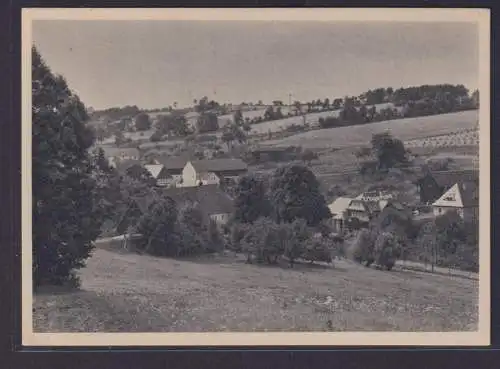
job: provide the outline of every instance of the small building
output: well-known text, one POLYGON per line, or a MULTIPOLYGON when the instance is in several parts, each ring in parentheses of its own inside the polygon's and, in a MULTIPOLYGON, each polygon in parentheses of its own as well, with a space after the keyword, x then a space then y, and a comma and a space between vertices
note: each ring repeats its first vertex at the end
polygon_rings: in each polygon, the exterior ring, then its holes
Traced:
POLYGON ((189 112, 187 112, 184 116, 184 117, 186 120, 187 125, 192 129, 195 130, 197 127, 198 121, 201 115, 200 113, 193 111, 189 112))
POLYGON ((188 187, 172 188, 164 190, 163 194, 174 200, 179 207, 186 203, 197 204, 203 216, 205 222, 213 221, 219 226, 223 226, 229 221, 230 217, 234 210, 233 200, 223 191, 216 185, 204 185, 206 186, 188 187))
POLYGON ((198 206, 202 214, 204 223, 208 225, 213 220, 220 228, 228 222, 234 209, 233 200, 216 185, 209 185, 197 187, 169 188, 156 192, 153 191, 143 196, 137 196, 130 198, 129 202, 121 211, 117 218, 115 229, 117 234, 125 234, 135 227, 141 216, 149 211, 154 204, 158 203, 162 198, 169 197, 175 202, 178 208, 188 204, 193 204, 198 206))
POLYGON ((393 210, 398 211, 405 211, 405 215, 408 211, 400 204, 392 199, 386 200, 382 199, 377 201, 371 200, 365 200, 359 196, 357 198, 339 197, 333 203, 329 205, 330 212, 332 213, 332 225, 334 232, 341 233, 346 229, 367 227, 372 220, 380 219, 379 218, 381 214, 390 214, 393 210))
POLYGON ((479 182, 479 174, 478 170, 464 170, 462 171, 442 171, 428 172, 416 181, 415 184, 420 197, 420 202, 423 204, 432 204, 443 195, 445 191, 457 183, 468 183, 477 186, 479 182))
POLYGON ((465 182, 458 182, 452 186, 438 199, 432 204, 434 216, 439 216, 451 211, 456 211, 460 217, 466 221, 473 222, 477 222, 479 215, 479 187, 473 184, 465 182))
POLYGON ((376 202, 384 200, 389 200, 394 198, 393 194, 387 191, 381 190, 377 190, 373 191, 367 191, 362 193, 355 198, 358 200, 360 200, 372 202, 376 202))
POLYGON ((215 184, 219 184, 226 179, 231 180, 236 180, 241 175, 247 173, 248 169, 247 164, 240 159, 211 159, 207 160, 202 160, 188 161, 182 171, 182 187, 188 187, 215 184))
POLYGON ((134 148, 122 148, 103 146, 99 146, 103 149, 105 157, 106 157, 110 166, 116 167, 117 163, 121 161, 128 160, 140 160, 140 153, 138 149, 134 148))
POLYGON ((363 225, 368 224, 371 219, 372 207, 369 203, 363 200, 359 199, 353 199, 350 203, 346 210, 348 218, 355 218, 363 225))
POLYGON ((332 223, 333 231, 337 233, 342 233, 344 229, 345 225, 345 221, 347 220, 347 209, 353 199, 346 197, 339 197, 328 206, 332 215, 332 223))
POLYGON ((186 165, 188 161, 186 158, 178 157, 166 157, 162 156, 155 159, 156 164, 162 164, 169 178, 168 185, 178 186, 182 182, 183 176, 183 170, 186 165))
POLYGON ((171 177, 166 169, 163 164, 146 164, 148 165, 144 165, 145 169, 149 172, 154 179, 155 179, 157 186, 163 187, 169 185, 172 181, 171 182, 171 177))

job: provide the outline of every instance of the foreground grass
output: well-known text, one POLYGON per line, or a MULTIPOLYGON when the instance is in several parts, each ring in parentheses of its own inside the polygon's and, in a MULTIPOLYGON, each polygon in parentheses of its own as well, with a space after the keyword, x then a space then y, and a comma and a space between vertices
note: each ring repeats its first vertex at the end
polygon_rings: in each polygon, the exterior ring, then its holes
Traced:
POLYGON ((34 329, 38 332, 151 332, 240 331, 456 331, 477 329, 478 281, 471 279, 434 275, 410 271, 397 271, 387 272, 369 269, 347 262, 336 262, 334 267, 298 265, 295 269, 249 265, 234 256, 214 256, 192 261, 183 261, 120 253, 98 249, 81 274, 83 287, 78 291, 61 293, 41 292, 34 295, 34 329))

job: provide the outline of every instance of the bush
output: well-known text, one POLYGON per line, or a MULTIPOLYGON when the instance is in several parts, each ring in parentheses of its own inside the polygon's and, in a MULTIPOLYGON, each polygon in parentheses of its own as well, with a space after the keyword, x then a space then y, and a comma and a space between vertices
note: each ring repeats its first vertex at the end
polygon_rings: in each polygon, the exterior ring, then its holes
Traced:
POLYGON ((203 216, 197 204, 187 203, 179 210, 178 219, 178 230, 181 236, 177 255, 182 256, 187 256, 207 252, 209 248, 208 241, 208 235, 207 228, 204 223, 203 216))
POLYGON ((219 252, 225 248, 225 244, 224 239, 220 231, 218 225, 214 221, 210 221, 207 228, 207 252, 219 252))
POLYGON ((242 249, 247 255, 247 261, 251 262, 252 258, 259 263, 266 262, 270 264, 276 264, 278 257, 282 255, 284 250, 287 234, 283 225, 279 225, 275 223, 269 218, 262 217, 255 221, 243 238, 242 243, 242 249))
POLYGON ((142 234, 142 240, 138 243, 137 248, 153 255, 162 256, 179 256, 179 240, 177 236, 178 232, 177 223, 177 208, 175 202, 169 198, 165 198, 153 205, 139 220, 137 227, 137 233, 142 234))
POLYGON ((387 270, 391 270, 400 256, 401 254, 401 250, 400 241, 392 233, 388 232, 381 232, 375 240, 374 249, 376 261, 376 264, 387 269, 387 270))
POLYGON ((326 240, 322 238, 310 238, 305 245, 304 252, 302 257, 306 260, 312 263, 315 261, 331 263, 332 261, 332 251, 328 244, 326 240))
POLYGON ((365 263, 366 266, 370 266, 375 260, 374 253, 374 238, 371 232, 367 229, 361 229, 358 233, 354 241, 348 250, 348 256, 352 259, 361 264, 365 263))
POLYGON ((286 238, 284 254, 289 260, 291 268, 293 267, 295 260, 302 257, 304 253, 305 249, 306 242, 310 239, 311 235, 310 231, 307 226, 307 222, 303 219, 300 218, 295 220, 292 224, 288 225, 289 229, 283 232, 286 238))
POLYGON ((342 123, 340 119, 336 117, 325 117, 327 118, 320 117, 318 122, 321 128, 329 128, 338 127, 342 125, 342 123))
POLYGON ((249 225, 245 224, 238 223, 234 223, 230 229, 230 247, 228 247, 234 251, 241 251, 242 249, 242 241, 246 234, 250 229, 249 225))

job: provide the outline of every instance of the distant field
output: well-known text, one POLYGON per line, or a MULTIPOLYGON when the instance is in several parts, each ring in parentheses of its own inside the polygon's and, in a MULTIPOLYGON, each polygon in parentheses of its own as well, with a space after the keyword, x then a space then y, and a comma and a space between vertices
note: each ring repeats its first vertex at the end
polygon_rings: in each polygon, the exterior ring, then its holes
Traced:
POLYGON ((404 331, 469 331, 477 329, 478 280, 397 269, 389 272, 366 268, 346 261, 337 261, 333 267, 297 265, 295 269, 249 265, 231 255, 210 257, 189 261, 184 261, 118 253, 98 248, 81 273, 83 283, 81 291, 66 293, 39 293, 34 296, 34 331, 39 332, 178 332, 223 331, 404 331))
MULTIPOLYGON (((301 125, 305 122, 303 116, 293 116, 282 119, 254 124, 253 123, 251 133, 256 134, 263 134, 270 131, 273 132, 279 131, 293 125, 301 125)), ((312 112, 305 115, 305 120, 307 124, 314 126, 318 124, 319 118, 334 117, 338 117, 341 110, 336 110, 317 112, 312 112)), ((250 119, 258 116, 259 112, 263 118, 265 110, 257 111, 243 113, 244 118, 248 114, 252 113, 252 116, 248 115, 250 119)), ((393 107, 393 104, 389 103, 380 104, 374 105, 378 111, 384 108, 393 107)), ((283 114, 287 115, 290 109, 286 106, 281 109, 283 114)), ((226 120, 233 117, 228 115, 229 116, 223 116, 226 120)), ((369 109, 371 106, 367 106, 369 109)), ((401 108, 397 109, 401 111, 401 108)))
POLYGON ((479 145, 479 134, 478 130, 474 129, 466 129, 450 133, 438 135, 417 139, 409 140, 405 142, 405 146, 409 148, 420 147, 444 147, 467 146, 472 146, 479 145))
POLYGON ((478 111, 465 111, 462 112, 415 118, 400 119, 354 126, 342 127, 317 130, 301 133, 278 140, 273 140, 265 141, 265 145, 280 146, 287 146, 292 145, 310 148, 345 147, 353 146, 368 145, 373 133, 379 133, 390 130, 393 136, 405 141, 413 139, 426 138, 430 136, 453 133, 458 130, 469 129, 475 127, 478 117, 478 111))

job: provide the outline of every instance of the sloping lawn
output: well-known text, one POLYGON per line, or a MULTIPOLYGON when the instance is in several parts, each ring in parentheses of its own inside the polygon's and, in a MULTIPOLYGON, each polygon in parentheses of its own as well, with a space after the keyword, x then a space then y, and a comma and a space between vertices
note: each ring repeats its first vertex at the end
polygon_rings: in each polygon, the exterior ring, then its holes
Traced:
POLYGON ((298 265, 294 268, 249 265, 232 255, 207 257, 193 261, 154 258, 150 256, 119 253, 98 248, 85 269, 81 270, 82 290, 64 293, 40 292, 34 296, 34 328, 36 332, 162 332, 231 331, 456 331, 477 329, 478 281, 473 279, 435 275, 420 272, 395 270, 388 272, 365 268, 346 261, 336 261, 334 267, 298 265))

